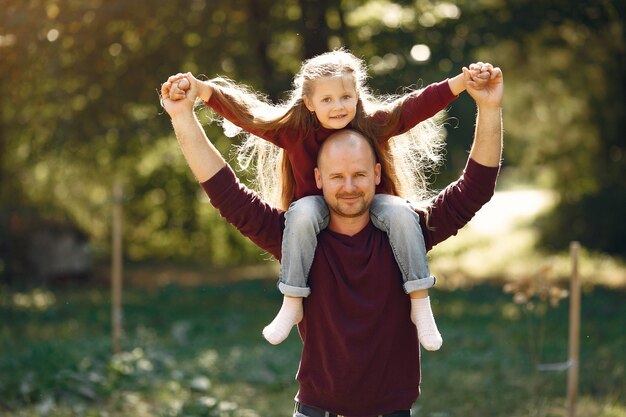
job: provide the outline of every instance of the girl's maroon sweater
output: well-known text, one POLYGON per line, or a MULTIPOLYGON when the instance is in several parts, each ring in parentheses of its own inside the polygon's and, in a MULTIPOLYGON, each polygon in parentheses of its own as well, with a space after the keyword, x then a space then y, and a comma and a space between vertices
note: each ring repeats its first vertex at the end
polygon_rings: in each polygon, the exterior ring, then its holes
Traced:
MULTIPOLYGON (((285 150, 290 161, 295 181, 295 200, 311 195, 323 195, 317 187, 312 174, 316 165, 317 155, 323 141, 336 130, 320 127, 309 132, 304 132, 288 129, 283 129, 276 132, 267 132, 256 129, 248 129, 251 133, 277 145, 285 150)), ((433 116, 451 103, 457 97, 451 92, 447 79, 438 83, 431 84, 422 90, 409 93, 403 103, 402 110, 401 123, 398 130, 391 136, 396 136, 406 132, 421 122, 433 116)), ((206 104, 219 114, 237 126, 241 127, 241 121, 233 114, 223 107, 212 97, 206 104)), ((382 112, 377 112, 372 117, 383 121, 386 115, 382 112)), ((377 189, 378 193, 385 190, 377 189)))

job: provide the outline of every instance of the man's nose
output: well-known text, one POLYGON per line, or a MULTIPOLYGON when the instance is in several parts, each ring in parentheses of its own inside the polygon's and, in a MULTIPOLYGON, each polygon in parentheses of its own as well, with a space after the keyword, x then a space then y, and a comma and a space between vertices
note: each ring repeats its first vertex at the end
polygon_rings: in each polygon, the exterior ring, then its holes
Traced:
POLYGON ((347 177, 344 181, 344 183, 343 185, 344 191, 350 191, 354 190, 354 183, 352 179, 352 178, 347 177))

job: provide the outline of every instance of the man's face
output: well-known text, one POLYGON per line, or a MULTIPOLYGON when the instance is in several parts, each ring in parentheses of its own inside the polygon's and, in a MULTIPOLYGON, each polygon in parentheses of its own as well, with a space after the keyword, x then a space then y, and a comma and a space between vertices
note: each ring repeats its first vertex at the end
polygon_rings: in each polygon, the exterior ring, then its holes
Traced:
POLYGON ((369 217, 369 208, 375 193, 375 186, 380 183, 381 166, 375 160, 373 153, 366 141, 359 134, 349 131, 339 133, 347 137, 331 141, 323 147, 320 154, 318 168, 314 169, 317 187, 322 189, 325 200, 331 212, 331 219, 333 213, 341 218, 357 218, 363 216, 369 217))

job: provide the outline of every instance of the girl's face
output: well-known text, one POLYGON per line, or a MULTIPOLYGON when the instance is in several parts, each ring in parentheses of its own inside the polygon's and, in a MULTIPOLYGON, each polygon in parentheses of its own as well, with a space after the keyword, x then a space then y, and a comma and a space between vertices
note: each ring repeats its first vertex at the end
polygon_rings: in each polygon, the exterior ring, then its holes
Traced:
POLYGON ((314 81, 312 92, 310 96, 303 96, 304 103, 309 110, 314 112, 321 125, 328 129, 341 129, 347 126, 355 117, 358 98, 354 80, 351 75, 344 75, 335 77, 323 77, 314 81))

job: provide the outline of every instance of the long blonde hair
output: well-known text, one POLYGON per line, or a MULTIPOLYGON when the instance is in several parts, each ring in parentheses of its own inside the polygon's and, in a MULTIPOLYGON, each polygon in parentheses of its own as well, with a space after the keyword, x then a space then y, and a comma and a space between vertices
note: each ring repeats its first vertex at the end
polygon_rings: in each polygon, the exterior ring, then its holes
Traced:
POLYGON ((311 97, 315 81, 321 78, 349 75, 353 78, 358 96, 356 115, 347 127, 360 131, 374 140, 377 146, 377 154, 383 169, 382 188, 387 192, 412 200, 422 200, 429 197, 429 173, 434 171, 441 163, 445 135, 441 119, 436 117, 423 121, 405 133, 390 138, 392 132, 396 132, 401 121, 402 104, 408 95, 376 98, 366 85, 367 75, 365 62, 344 49, 338 49, 317 56, 305 61, 293 81, 293 87, 287 100, 276 105, 271 104, 266 98, 249 88, 222 77, 210 80, 213 90, 212 98, 241 122, 236 126, 225 119, 221 120, 226 135, 232 137, 246 130, 244 139, 237 150, 237 159, 242 169, 253 169, 255 179, 255 187, 262 197, 285 210, 294 199, 294 177, 286 153, 280 148, 257 136, 285 129, 297 133, 293 140, 301 140, 319 125, 317 118, 307 109, 303 101, 302 96, 311 97))

